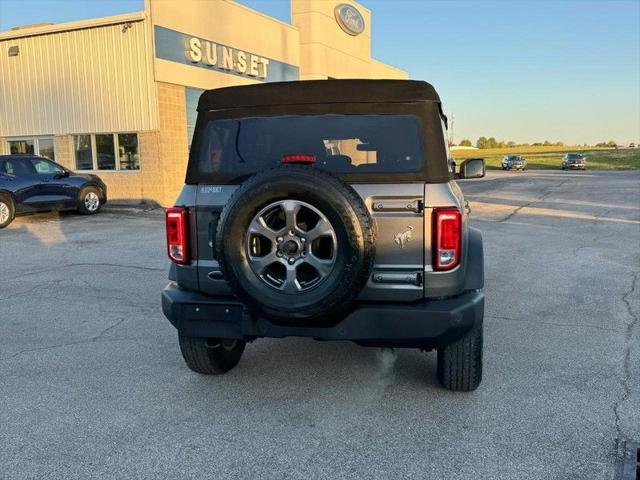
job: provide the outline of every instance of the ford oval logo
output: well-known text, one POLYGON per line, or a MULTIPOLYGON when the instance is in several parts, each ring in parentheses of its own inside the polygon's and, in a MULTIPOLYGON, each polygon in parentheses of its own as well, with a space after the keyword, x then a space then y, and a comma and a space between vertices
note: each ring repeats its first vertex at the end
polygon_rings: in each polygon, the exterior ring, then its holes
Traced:
POLYGON ((336 20, 342 29, 347 33, 354 36, 363 33, 365 26, 364 18, 354 6, 342 3, 336 6, 334 12, 336 20))

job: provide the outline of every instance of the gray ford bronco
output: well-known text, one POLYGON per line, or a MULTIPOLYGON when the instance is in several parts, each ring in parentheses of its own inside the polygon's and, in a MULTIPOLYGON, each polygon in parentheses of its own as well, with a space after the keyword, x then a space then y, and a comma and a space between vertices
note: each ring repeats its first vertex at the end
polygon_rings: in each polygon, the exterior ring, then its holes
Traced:
POLYGON ((421 81, 373 80, 323 80, 250 85, 205 91, 201 96, 184 189, 166 215, 168 254, 171 260, 170 282, 161 295, 164 314, 178 330, 180 349, 189 369, 202 374, 223 374, 237 365, 248 342, 264 337, 306 336, 319 340, 348 340, 364 346, 437 350, 437 375, 442 385, 450 390, 471 391, 481 382, 484 302, 483 248, 481 232, 470 227, 463 194, 453 178, 475 178, 485 176, 484 160, 474 158, 462 163, 458 174, 452 172, 448 154, 446 122, 438 95, 432 86, 421 81))

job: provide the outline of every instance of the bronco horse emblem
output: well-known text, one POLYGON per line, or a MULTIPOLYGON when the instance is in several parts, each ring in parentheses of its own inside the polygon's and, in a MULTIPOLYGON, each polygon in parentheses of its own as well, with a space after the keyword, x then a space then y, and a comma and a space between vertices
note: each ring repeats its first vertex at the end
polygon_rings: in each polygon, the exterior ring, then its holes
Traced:
POLYGON ((412 226, 407 226, 407 230, 394 234, 394 242, 402 249, 408 243, 409 243, 412 238, 412 232, 415 228, 412 226))

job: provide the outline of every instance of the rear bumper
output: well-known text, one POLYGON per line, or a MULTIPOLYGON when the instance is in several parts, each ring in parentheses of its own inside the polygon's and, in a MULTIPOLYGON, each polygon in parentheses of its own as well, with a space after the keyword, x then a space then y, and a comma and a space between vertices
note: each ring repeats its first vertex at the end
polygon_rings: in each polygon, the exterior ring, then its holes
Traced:
POLYGON ((263 337, 281 338, 289 336, 310 337, 319 340, 345 340, 368 346, 378 346, 424 348, 430 349, 456 341, 484 319, 484 294, 479 291, 466 292, 456 297, 438 300, 426 300, 414 303, 381 304, 369 303, 358 303, 352 311, 333 327, 297 327, 276 325, 266 319, 252 315, 243 304, 231 297, 213 297, 181 289, 172 281, 162 292, 162 306, 164 314, 178 330, 180 335, 199 337, 231 338, 247 340, 263 337))

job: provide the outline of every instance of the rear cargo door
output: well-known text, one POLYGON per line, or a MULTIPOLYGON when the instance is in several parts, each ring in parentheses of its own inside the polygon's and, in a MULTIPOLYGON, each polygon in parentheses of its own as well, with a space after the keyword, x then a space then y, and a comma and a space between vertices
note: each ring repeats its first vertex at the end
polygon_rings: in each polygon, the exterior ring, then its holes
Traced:
POLYGON ((368 282, 360 297, 361 300, 380 301, 408 301, 421 299, 423 295, 424 263, 424 230, 424 195, 425 183, 409 183, 407 184, 357 184, 353 186, 365 202, 376 224, 377 229, 375 266, 368 282))

